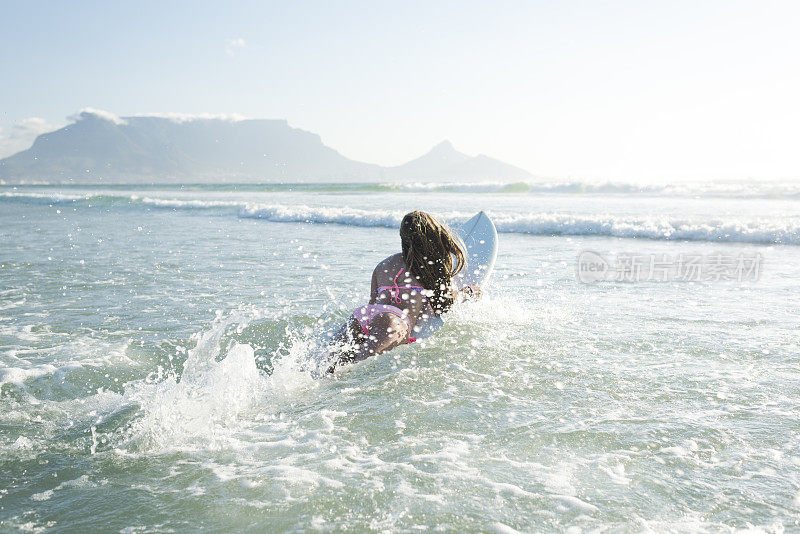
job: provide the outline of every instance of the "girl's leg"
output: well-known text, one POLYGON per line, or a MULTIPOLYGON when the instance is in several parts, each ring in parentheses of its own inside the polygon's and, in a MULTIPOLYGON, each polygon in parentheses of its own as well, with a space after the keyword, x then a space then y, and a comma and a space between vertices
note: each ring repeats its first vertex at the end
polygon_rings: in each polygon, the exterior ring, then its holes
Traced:
POLYGON ((408 336, 408 327, 405 321, 393 314, 387 313, 382 313, 373 317, 369 324, 370 336, 365 335, 356 320, 351 318, 344 335, 351 336, 349 344, 352 349, 341 352, 335 363, 328 369, 328 373, 332 373, 337 365, 344 363, 357 362, 365 359, 370 356, 385 352, 405 342, 408 336))
POLYGON ((331 338, 331 342, 336 345, 349 345, 351 344, 360 337, 363 337, 363 333, 361 329, 360 325, 354 317, 350 316, 346 322, 342 323, 335 333, 331 338))
POLYGON ((392 349, 399 345, 404 344, 408 336, 408 327, 406 322, 396 315, 389 313, 382 313, 375 316, 370 323, 370 336, 361 336, 364 339, 359 348, 354 355, 352 361, 360 361, 370 356, 377 355, 392 349))
POLYGON ((332 348, 328 361, 333 362, 327 370, 328 374, 333 373, 338 364, 354 361, 355 356, 366 341, 367 337, 364 333, 359 323, 354 317, 350 316, 347 321, 341 325, 331 339, 332 348))

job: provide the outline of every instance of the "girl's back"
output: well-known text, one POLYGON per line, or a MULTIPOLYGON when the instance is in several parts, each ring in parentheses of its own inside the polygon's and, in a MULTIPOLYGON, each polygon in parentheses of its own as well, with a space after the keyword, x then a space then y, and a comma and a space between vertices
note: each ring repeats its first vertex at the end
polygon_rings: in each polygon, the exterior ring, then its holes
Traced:
POLYGON ((426 295, 427 291, 422 287, 422 283, 419 278, 412 274, 404 262, 402 255, 398 253, 388 257, 378 264, 373 271, 371 289, 370 304, 385 304, 394 306, 406 313, 412 328, 416 323, 420 314, 424 311, 432 313, 428 305, 426 295))

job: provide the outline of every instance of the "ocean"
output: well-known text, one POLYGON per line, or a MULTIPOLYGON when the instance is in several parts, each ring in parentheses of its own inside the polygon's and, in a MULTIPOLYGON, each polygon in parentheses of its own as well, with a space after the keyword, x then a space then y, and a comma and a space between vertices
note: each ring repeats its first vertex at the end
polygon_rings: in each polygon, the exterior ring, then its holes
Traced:
POLYGON ((774 182, 648 186, 614 183, 486 183, 472 184, 313 184, 152 186, 0 185, 0 531, 165 532, 178 531, 355 532, 663 532, 798 531, 800 518, 800 184, 774 182), (484 299, 454 308, 437 335, 321 377, 326 334, 368 298, 371 271, 377 262, 399 250, 398 224, 406 211, 423 209, 454 225, 484 209, 498 225, 501 251, 484 299))

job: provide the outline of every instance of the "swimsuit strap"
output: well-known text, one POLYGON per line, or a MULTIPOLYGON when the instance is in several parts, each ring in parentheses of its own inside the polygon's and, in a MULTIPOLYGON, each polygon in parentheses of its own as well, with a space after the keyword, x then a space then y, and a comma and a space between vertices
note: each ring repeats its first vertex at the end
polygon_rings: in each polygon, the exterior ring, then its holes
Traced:
POLYGON ((401 268, 395 276, 394 281, 393 287, 391 289, 391 297, 392 302, 399 303, 401 302, 400 295, 400 289, 397 283, 397 278, 404 272, 404 268, 401 268))
POLYGON ((400 294, 400 289, 410 289, 419 292, 424 297, 424 288, 417 286, 399 286, 397 282, 398 277, 404 272, 404 268, 401 268, 397 273, 394 278, 392 286, 381 286, 377 289, 377 293, 380 293, 386 290, 390 290, 390 301, 396 303, 401 303, 400 294))

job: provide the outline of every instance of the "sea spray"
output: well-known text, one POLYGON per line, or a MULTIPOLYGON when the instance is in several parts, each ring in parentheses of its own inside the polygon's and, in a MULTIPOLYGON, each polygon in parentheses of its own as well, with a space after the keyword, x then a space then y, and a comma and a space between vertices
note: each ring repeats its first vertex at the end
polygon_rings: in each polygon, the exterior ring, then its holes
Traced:
POLYGON ((139 415, 126 431, 118 447, 152 451, 169 450, 220 449, 229 444, 239 430, 253 420, 247 416, 255 410, 261 413, 274 411, 299 392, 315 387, 326 356, 327 339, 316 332, 310 335, 302 330, 288 329, 285 341, 271 357, 271 370, 268 374, 258 366, 254 346, 236 341, 222 342, 232 328, 239 333, 253 321, 263 318, 263 312, 246 313, 240 310, 226 315, 219 313, 209 328, 193 336, 196 342, 195 347, 189 350, 181 372, 156 373, 147 380, 135 381, 125 386, 125 398, 139 405, 139 415))

